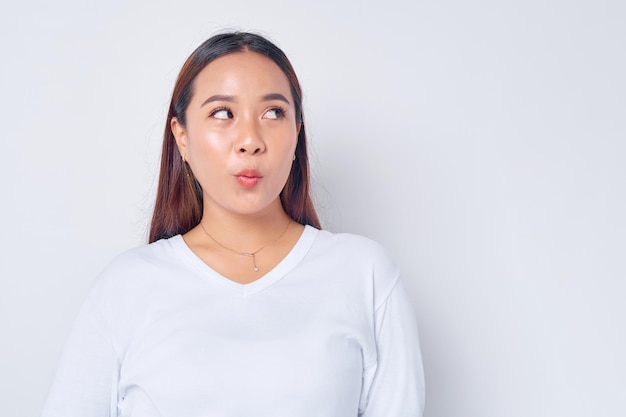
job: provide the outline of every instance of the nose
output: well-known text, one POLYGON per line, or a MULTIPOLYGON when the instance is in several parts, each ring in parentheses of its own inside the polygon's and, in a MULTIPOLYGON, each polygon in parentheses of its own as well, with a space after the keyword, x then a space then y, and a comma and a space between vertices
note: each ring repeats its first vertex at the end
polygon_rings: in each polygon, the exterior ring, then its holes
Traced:
POLYGON ((265 143, 262 136, 260 128, 257 121, 253 120, 246 121, 242 119, 240 128, 237 137, 237 142, 235 145, 236 152, 243 154, 255 155, 265 151, 265 143))

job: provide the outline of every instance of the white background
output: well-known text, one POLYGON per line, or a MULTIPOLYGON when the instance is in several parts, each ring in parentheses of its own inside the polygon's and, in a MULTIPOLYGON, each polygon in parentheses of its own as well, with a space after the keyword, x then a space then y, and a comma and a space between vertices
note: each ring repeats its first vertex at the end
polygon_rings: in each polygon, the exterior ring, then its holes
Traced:
POLYGON ((626 80, 626 3, 620 0, 440 1, 200 1, 42 1, 3 4, 0 20, 1 214, 3 235, 0 269, 0 415, 36 416, 44 399, 71 322, 93 277, 119 252, 144 242, 153 199, 165 112, 176 75, 185 58, 202 41, 223 27, 260 31, 275 40, 291 59, 303 84, 316 198, 326 229, 366 234, 390 248, 402 269, 418 314, 427 381, 426 417, 623 416, 626 411, 626 80))

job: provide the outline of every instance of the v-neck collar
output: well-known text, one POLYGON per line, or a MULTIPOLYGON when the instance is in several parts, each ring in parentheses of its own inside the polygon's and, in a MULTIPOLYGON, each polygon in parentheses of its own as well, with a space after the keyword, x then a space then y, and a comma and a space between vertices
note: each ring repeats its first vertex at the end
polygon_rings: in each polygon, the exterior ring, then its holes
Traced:
POLYGON ((243 297, 258 293, 271 286, 280 280, 300 262, 307 254, 318 234, 319 230, 307 224, 295 245, 290 251, 275 267, 259 278, 247 284, 242 284, 234 281, 224 276, 216 271, 208 265, 191 250, 182 237, 182 235, 176 235, 169 239, 174 249, 179 251, 190 262, 194 269, 198 271, 205 277, 210 280, 221 284, 237 292, 243 297))

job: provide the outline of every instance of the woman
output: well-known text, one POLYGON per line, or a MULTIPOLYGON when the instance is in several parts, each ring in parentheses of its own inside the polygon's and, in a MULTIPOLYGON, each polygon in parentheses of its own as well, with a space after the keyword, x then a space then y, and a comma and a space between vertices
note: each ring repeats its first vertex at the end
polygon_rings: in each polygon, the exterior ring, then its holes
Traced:
POLYGON ((268 416, 277 417, 420 416, 423 409, 423 374, 414 316, 395 268, 380 245, 359 236, 322 232, 309 195, 309 174, 300 87, 293 69, 283 52, 263 37, 248 33, 226 33, 209 38, 187 59, 176 81, 165 130, 160 179, 150 233, 150 244, 122 254, 99 276, 82 308, 64 352, 61 364, 44 410, 43 417, 143 416, 268 416))

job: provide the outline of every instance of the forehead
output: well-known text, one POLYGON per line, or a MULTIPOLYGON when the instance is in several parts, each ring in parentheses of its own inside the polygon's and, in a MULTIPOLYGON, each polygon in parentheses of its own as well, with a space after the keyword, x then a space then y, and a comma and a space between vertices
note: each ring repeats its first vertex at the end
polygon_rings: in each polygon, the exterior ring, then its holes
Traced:
POLYGON ((194 100, 199 99, 208 94, 223 94, 237 96, 261 96, 271 93, 281 93, 291 99, 291 91, 289 82, 286 76, 274 61, 259 53, 251 51, 245 51, 228 54, 218 58, 211 62, 199 73, 194 82, 194 100))

